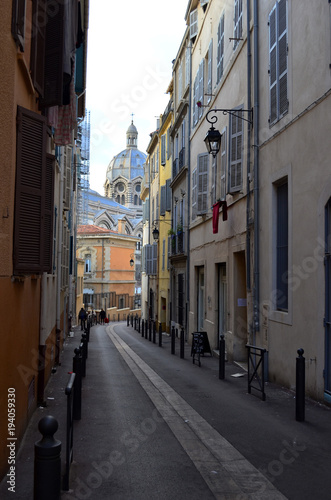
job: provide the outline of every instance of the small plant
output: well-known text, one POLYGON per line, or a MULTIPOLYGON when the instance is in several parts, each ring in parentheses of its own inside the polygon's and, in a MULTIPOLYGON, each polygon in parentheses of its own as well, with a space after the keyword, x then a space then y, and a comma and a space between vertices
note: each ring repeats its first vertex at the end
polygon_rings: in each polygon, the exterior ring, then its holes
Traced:
POLYGON ((170 228, 168 231, 168 235, 171 236, 175 235, 176 234, 173 228, 170 228))
POLYGON ((177 234, 184 232, 183 231, 183 227, 180 223, 177 227, 177 234))

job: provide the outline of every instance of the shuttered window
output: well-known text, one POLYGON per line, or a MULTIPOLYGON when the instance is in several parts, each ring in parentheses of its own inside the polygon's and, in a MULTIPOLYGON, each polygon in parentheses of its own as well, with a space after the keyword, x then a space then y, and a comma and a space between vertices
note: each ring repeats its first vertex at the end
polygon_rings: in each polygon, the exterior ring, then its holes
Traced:
POLYGON ((170 188, 171 180, 172 179, 167 179, 166 182, 166 211, 171 211, 172 195, 171 186, 170 188))
POLYGON ((190 13, 190 39, 194 38, 197 36, 198 30, 198 12, 196 8, 195 10, 190 13))
POLYGON ((51 272, 52 264, 53 218, 54 182, 54 157, 46 154, 46 118, 18 106, 17 123, 17 156, 16 179, 15 206, 14 249, 13 258, 14 274, 51 272))
POLYGON ((277 289, 276 306, 277 310, 288 311, 288 183, 285 182, 277 187, 277 209, 276 232, 277 236, 276 247, 276 271, 277 289))
POLYGON ((45 43, 44 53, 45 61, 43 75, 43 92, 41 92, 40 107, 47 107, 63 104, 63 64, 64 42, 64 2, 56 2, 56 8, 47 8, 47 17, 42 14, 43 4, 45 0, 34 0, 34 4, 41 14, 34 30, 40 34, 39 38, 35 37, 33 44, 39 47, 33 50, 34 58, 31 65, 34 83, 37 85, 37 81, 41 79, 40 73, 41 69, 38 62, 42 60, 41 49, 38 44, 42 39, 42 30, 46 20, 45 43))
POLYGON ((12 35, 16 43, 19 47, 22 52, 24 52, 25 34, 25 18, 26 4, 26 0, 13 0, 12 9, 12 25, 11 32, 12 30, 12 35))
MULTIPOLYGON (((203 58, 199 66, 199 74, 198 93, 198 99, 203 105, 204 101, 204 60, 203 58)), ((203 108, 202 106, 198 108, 198 119, 202 118, 203 112, 203 108)))
POLYGON ((230 137, 229 144, 230 148, 229 155, 229 188, 230 194, 239 191, 242 187, 242 158, 243 136, 243 125, 242 114, 239 109, 235 111, 238 116, 230 115, 230 137))
POLYGON ((198 163, 197 186, 197 213, 200 214, 208 212, 208 171, 209 157, 208 153, 204 154, 198 156, 198 163))
POLYGON ((221 79, 223 75, 224 65, 224 13, 223 13, 220 20, 218 27, 217 44, 217 85, 221 79))
POLYGON ((271 125, 278 121, 282 116, 288 112, 288 102, 287 85, 288 65, 287 56, 288 52, 287 43, 287 0, 278 0, 269 15, 269 63, 270 91, 270 110, 269 123, 271 125))

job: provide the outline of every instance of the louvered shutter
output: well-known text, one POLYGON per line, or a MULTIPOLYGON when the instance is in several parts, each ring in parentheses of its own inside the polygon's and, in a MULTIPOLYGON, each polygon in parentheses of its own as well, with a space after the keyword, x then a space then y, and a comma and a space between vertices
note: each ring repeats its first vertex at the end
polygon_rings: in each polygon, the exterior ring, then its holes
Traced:
POLYGON ((224 13, 221 17, 218 27, 217 49, 217 82, 218 84, 223 74, 224 49, 224 13))
POLYGON ((170 213, 171 209, 172 195, 170 184, 171 182, 171 179, 167 179, 166 182, 166 211, 169 211, 170 213))
POLYGON ((212 39, 209 45, 208 56, 208 72, 207 91, 207 102, 208 104, 211 100, 212 88, 212 59, 213 45, 213 41, 212 39))
POLYGON ((17 156, 16 179, 15 206, 14 247, 14 274, 27 273, 41 273, 43 269, 43 256, 44 236, 43 232, 45 220, 43 219, 44 214, 45 198, 48 198, 49 207, 49 194, 45 197, 46 193, 50 193, 50 187, 45 186, 46 172, 46 118, 18 106, 17 123, 17 156))
POLYGON ((161 196, 160 211, 160 215, 163 216, 165 215, 166 209, 166 185, 162 185, 164 186, 161 186, 161 196))
POLYGON ((45 43, 45 61, 44 84, 44 92, 43 97, 40 101, 40 107, 47 107, 57 105, 62 105, 63 101, 63 69, 64 35, 64 7, 63 2, 58 2, 52 14, 47 16, 45 43))
POLYGON ((197 36, 198 30, 198 12, 196 8, 195 10, 190 13, 190 39, 194 38, 197 36))
POLYGON ((157 243, 153 243, 152 248, 152 274, 155 275, 157 274, 157 243))
MULTIPOLYGON (((204 60, 203 58, 199 66, 199 73, 198 92, 199 100, 203 105, 204 101, 204 60)), ((198 119, 202 118, 203 112, 203 108, 202 106, 198 108, 198 119)))
POLYGON ((197 214, 197 169, 194 169, 193 173, 192 171, 192 219, 195 219, 197 214))
POLYGON ((208 195, 208 167, 209 155, 205 154, 198 157, 198 167, 197 190, 197 210, 198 214, 206 213, 208 209, 207 205, 208 195))
POLYGON ((277 118, 277 55, 276 32, 276 5, 269 16, 269 61, 270 83, 270 124, 274 123, 277 118))
POLYGON ((280 0, 278 10, 278 35, 279 39, 278 44, 279 45, 278 54, 279 80, 279 111, 280 117, 285 114, 288 110, 287 87, 287 5, 286 0, 280 0))
POLYGON ((235 192, 240 190, 242 186, 242 156, 243 134, 243 122, 241 118, 242 114, 239 109, 236 112, 238 116, 230 115, 230 173, 229 171, 230 192, 235 192))
POLYGON ((166 163, 166 136, 164 133, 161 137, 161 165, 163 165, 163 167, 166 163))

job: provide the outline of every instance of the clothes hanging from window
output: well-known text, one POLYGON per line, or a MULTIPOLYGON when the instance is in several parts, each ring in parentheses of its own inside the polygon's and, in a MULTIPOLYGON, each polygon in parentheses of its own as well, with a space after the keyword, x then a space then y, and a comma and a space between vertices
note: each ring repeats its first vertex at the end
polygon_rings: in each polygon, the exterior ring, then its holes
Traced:
POLYGON ((219 211, 221 207, 223 208, 222 213, 222 221, 226 221, 228 217, 227 210, 227 203, 225 199, 224 201, 220 201, 214 204, 213 207, 213 221, 212 219, 213 227, 213 234, 218 233, 218 231, 219 211))

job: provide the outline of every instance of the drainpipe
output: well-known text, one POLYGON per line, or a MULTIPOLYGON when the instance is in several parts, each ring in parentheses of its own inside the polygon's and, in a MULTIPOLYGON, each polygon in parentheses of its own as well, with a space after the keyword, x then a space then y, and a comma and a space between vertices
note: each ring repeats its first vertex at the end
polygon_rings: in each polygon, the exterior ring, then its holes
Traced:
POLYGON ((191 153, 190 149, 191 121, 191 111, 192 79, 192 44, 190 40, 189 44, 190 48, 190 71, 189 94, 188 121, 188 174, 187 197, 187 261, 186 280, 187 284, 186 295, 186 342, 188 338, 188 324, 190 301, 190 222, 191 190, 191 153))
POLYGON ((260 308, 259 299, 259 48, 258 25, 258 0, 254 0, 254 216, 255 220, 254 233, 254 318, 253 341, 253 345, 255 345, 256 339, 256 333, 260 328, 260 321, 259 314, 260 308))
MULTIPOLYGON (((250 225, 250 205, 251 199, 250 188, 251 170, 250 172, 251 152, 251 125, 249 122, 248 127, 248 135, 247 142, 248 146, 247 151, 247 194, 246 217, 246 254, 247 258, 246 277, 246 284, 247 290, 251 290, 251 257, 250 246, 251 242, 250 225)), ((251 45, 250 22, 250 0, 247 3, 247 109, 251 110, 251 45)))

